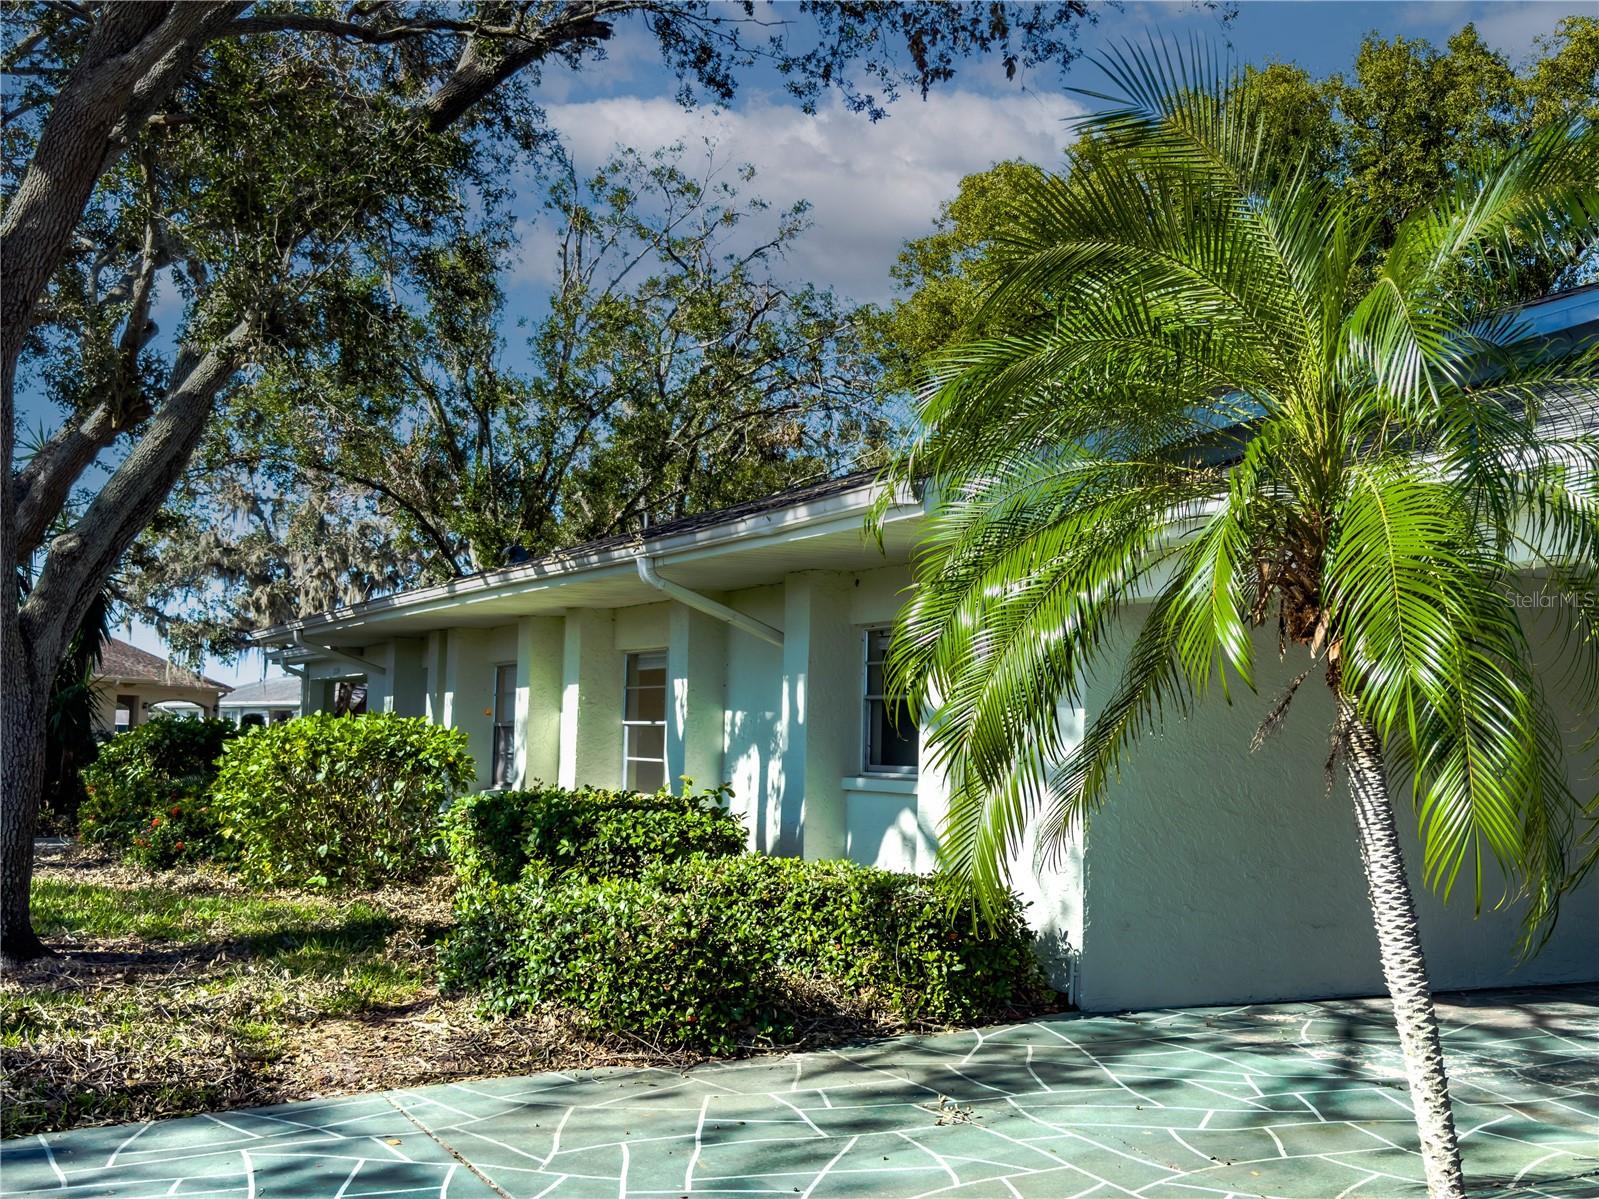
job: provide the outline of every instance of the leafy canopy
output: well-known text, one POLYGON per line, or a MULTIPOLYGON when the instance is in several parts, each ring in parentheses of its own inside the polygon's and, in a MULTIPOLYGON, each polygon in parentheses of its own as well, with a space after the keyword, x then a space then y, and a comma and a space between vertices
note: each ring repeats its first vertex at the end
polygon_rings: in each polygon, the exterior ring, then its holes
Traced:
POLYGON ((932 714, 929 750, 948 772, 953 797, 942 844, 946 867, 986 897, 1002 895, 1006 854, 1035 818, 1052 847, 1104 801, 1123 755, 1167 714, 1254 686, 1259 625, 1276 624, 1281 650, 1353 703, 1413 785, 1429 883, 1447 893, 1463 870, 1481 898, 1486 863, 1498 863, 1539 920, 1555 908, 1576 826, 1593 827, 1568 784, 1554 700, 1588 712, 1599 702, 1599 646, 1592 604, 1558 608, 1567 671, 1549 671, 1515 600, 1529 580, 1581 597, 1599 594, 1599 439, 1593 431, 1596 348, 1544 344, 1515 312, 1473 321, 1454 282, 1464 274, 1500 283, 1534 247, 1589 244, 1599 231, 1599 137, 1587 123, 1551 123, 1501 160, 1472 159, 1439 194, 1388 230, 1388 215, 1296 157, 1283 161, 1260 93, 1216 64, 1157 52, 1107 57, 1108 90, 1084 129, 1092 167, 1031 176, 1018 187, 988 311, 1031 302, 1049 317, 945 352, 919 402, 920 433, 896 473, 930 488, 933 515, 892 650, 893 679, 932 714), (1121 680, 1071 739, 1057 713, 1086 704, 1092 676, 1107 671, 1121 680))
POLYGON ((860 340, 856 313, 829 290, 782 279, 781 257, 807 229, 806 204, 776 208, 750 190, 754 172, 708 156, 695 174, 681 145, 648 155, 621 150, 587 178, 557 154, 545 197, 546 229, 527 251, 529 266, 551 271, 550 293, 512 338, 503 280, 514 269, 517 243, 508 222, 457 225, 323 290, 307 333, 235 391, 163 516, 137 549, 132 595, 170 618, 170 637, 225 647, 238 632, 398 587, 504 565, 516 551, 537 554, 733 503, 867 463, 886 441, 888 421, 877 405, 876 364, 860 340))
MULTIPOLYGON (((1546 125, 1576 117, 1599 118, 1599 18, 1574 16, 1563 19, 1553 34, 1540 40, 1530 61, 1519 70, 1485 44, 1468 23, 1440 49, 1425 40, 1367 36, 1350 70, 1320 80, 1290 62, 1245 68, 1237 86, 1259 99, 1261 127, 1273 160, 1290 169, 1298 165, 1385 216, 1373 249, 1389 244, 1398 220, 1445 188, 1476 157, 1487 151, 1506 153, 1546 125)), ((958 341, 1048 318, 1045 309, 1026 296, 1014 296, 1003 306, 984 303, 1002 265, 994 252, 1038 168, 1020 162, 1004 162, 964 180, 929 234, 906 243, 893 274, 903 297, 872 318, 896 384, 914 389, 923 358, 958 341)), ((1530 298, 1571 280, 1580 272, 1562 245, 1530 250, 1517 270, 1490 278, 1467 275, 1456 282, 1489 307, 1530 298)), ((1090 172, 1100 151, 1091 129, 1081 129, 1072 151, 1073 171, 1090 172)))

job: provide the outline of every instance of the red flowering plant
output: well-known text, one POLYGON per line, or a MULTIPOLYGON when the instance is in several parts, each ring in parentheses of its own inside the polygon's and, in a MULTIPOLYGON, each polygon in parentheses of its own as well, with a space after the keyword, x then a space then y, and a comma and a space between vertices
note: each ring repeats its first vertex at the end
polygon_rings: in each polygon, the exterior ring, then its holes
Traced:
POLYGON ((215 816, 203 790, 183 793, 182 780, 174 780, 167 797, 176 800, 159 809, 129 840, 124 856, 128 862, 153 870, 214 858, 224 846, 217 834, 215 816))
POLYGON ((102 749, 96 761, 82 773, 87 795, 80 810, 79 832, 84 841, 121 854, 128 862, 154 870, 216 857, 228 847, 217 832, 209 792, 223 744, 238 732, 232 725, 224 721, 159 718, 113 737, 102 749))

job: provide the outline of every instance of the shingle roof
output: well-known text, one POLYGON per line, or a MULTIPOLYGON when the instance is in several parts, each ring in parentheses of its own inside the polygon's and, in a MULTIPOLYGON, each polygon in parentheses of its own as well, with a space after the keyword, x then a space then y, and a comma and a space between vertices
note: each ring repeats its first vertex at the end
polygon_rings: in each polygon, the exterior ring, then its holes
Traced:
POLYGON ((226 685, 189 671, 157 655, 148 652, 120 639, 112 638, 105 645, 96 677, 133 681, 144 681, 167 686, 213 688, 223 692, 231 690, 226 685))
POLYGON ((236 687, 220 704, 224 707, 298 707, 301 701, 301 682, 298 678, 285 676, 269 678, 236 687))
POLYGON ((652 525, 642 531, 614 534, 533 556, 506 566, 484 570, 462 578, 487 578, 524 567, 531 563, 556 563, 600 551, 630 546, 647 547, 656 540, 729 523, 758 514, 815 502, 862 486, 874 480, 880 472, 868 469, 808 484, 798 485, 731 506, 689 515, 652 525))

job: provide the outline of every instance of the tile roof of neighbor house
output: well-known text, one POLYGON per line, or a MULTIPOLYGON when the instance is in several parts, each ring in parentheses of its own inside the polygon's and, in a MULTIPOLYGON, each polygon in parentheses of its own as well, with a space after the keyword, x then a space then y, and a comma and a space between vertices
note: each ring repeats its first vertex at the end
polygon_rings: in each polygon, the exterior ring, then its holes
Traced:
POLYGON ((301 701, 301 682, 297 677, 284 676, 265 679, 236 687, 218 706, 230 708, 269 707, 298 707, 301 701))
POLYGON ((141 649, 123 640, 112 638, 107 641, 96 677, 121 680, 130 682, 143 681, 168 686, 214 688, 225 693, 231 690, 228 686, 180 667, 166 659, 141 649))

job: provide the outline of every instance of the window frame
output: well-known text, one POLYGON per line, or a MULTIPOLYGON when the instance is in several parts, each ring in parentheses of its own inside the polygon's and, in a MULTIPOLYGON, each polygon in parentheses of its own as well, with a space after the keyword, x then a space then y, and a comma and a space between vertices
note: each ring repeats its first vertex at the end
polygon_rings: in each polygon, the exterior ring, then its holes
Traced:
MULTIPOLYGON (((913 765, 872 764, 873 703, 886 706, 887 702, 882 694, 874 694, 870 687, 870 671, 874 662, 872 656, 872 635, 890 632, 893 625, 880 624, 863 627, 860 631, 860 693, 862 702, 859 757, 863 775, 885 778, 918 779, 921 747, 919 720, 914 726, 917 763, 913 765)), ((884 657, 874 663, 880 666, 886 661, 886 653, 884 657)))
POLYGON ((494 662, 491 705, 491 734, 490 789, 505 789, 516 786, 519 780, 515 779, 516 679, 516 662, 494 662), (508 693, 509 711, 505 720, 500 720, 501 671, 511 671, 511 686, 508 693))
POLYGON ((661 772, 661 787, 670 786, 667 755, 667 732, 671 685, 667 647, 631 650, 623 652, 621 688, 621 789, 633 791, 629 776, 629 764, 634 763, 658 764, 661 772), (629 720, 628 715, 630 691, 656 688, 629 685, 630 668, 634 662, 643 659, 658 659, 664 680, 660 686, 662 718, 658 721, 642 720, 629 720), (642 756, 631 753, 633 736, 632 729, 660 728, 661 734, 661 754, 659 758, 642 756))

